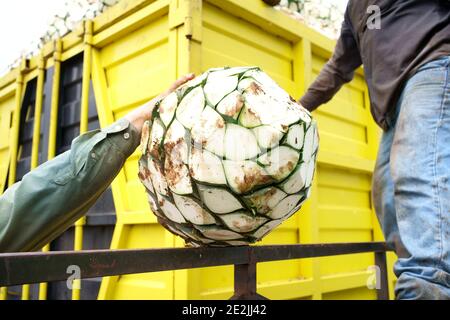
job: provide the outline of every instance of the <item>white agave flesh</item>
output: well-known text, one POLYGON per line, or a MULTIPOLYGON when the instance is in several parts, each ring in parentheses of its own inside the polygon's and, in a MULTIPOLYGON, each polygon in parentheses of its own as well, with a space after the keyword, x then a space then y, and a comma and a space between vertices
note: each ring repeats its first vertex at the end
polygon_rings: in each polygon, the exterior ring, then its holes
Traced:
POLYGON ((297 205, 301 199, 301 195, 291 195, 280 201, 280 202, 274 209, 267 214, 270 218, 275 219, 279 219, 283 218, 289 214, 297 205))
POLYGON ((300 156, 298 152, 293 149, 289 147, 284 146, 280 146, 280 147, 273 149, 265 154, 264 154, 258 158, 258 162, 265 166, 264 168, 270 176, 272 176, 275 180, 280 181, 284 179, 294 170, 297 165, 300 156))
POLYGON ((225 137, 225 157, 229 160, 244 160, 256 157, 260 151, 256 138, 251 130, 242 127, 234 124, 227 124, 226 128, 225 137))
POLYGON ((309 122, 310 124, 312 120, 312 116, 311 114, 308 110, 303 107, 301 109, 300 118, 302 121, 308 124, 309 122))
POLYGON ((225 128, 220 128, 213 133, 205 143, 203 147, 207 150, 215 154, 220 157, 225 157, 224 146, 225 132, 225 128))
POLYGON ((182 162, 187 164, 188 162, 189 147, 190 141, 186 141, 186 138, 189 137, 187 131, 183 125, 179 121, 175 119, 170 126, 167 131, 164 141, 164 147, 166 155, 173 153, 173 157, 179 158, 182 162))
MULTIPOLYGON (((282 218, 278 220, 282 221, 286 221, 287 220, 299 211, 301 208, 306 199, 304 199, 301 201, 288 212, 289 213, 282 218)), ((299 197, 301 198, 303 195, 303 194, 299 197)))
POLYGON ((248 124, 255 126, 259 124, 271 125, 282 131, 287 131, 288 126, 298 121, 298 114, 300 114, 300 106, 294 105, 290 103, 281 103, 270 96, 258 91, 260 89, 252 89, 252 91, 248 91, 244 93, 245 105, 242 116, 240 117, 240 121, 244 126, 248 127, 248 124))
POLYGON ((220 227, 210 226, 195 226, 205 237, 219 241, 228 240, 237 240, 242 238, 242 236, 238 233, 231 231, 223 229, 218 228, 220 227))
POLYGON ((227 241, 227 245, 228 244, 232 246, 246 246, 250 243, 247 242, 241 241, 227 241))
POLYGON ((233 91, 233 92, 226 96, 218 105, 216 109, 219 112, 224 115, 237 119, 238 116, 241 110, 244 105, 244 99, 242 95, 239 91, 233 91))
POLYGON ((305 200, 303 200, 299 203, 292 209, 291 210, 282 220, 284 221, 288 219, 298 211, 300 210, 305 200))
POLYGON ((302 149, 304 138, 304 132, 303 125, 297 124, 293 125, 289 129, 287 136, 286 143, 290 145, 292 147, 298 150, 302 149))
POLYGON ((180 97, 180 96, 184 96, 187 90, 194 88, 198 86, 205 81, 208 75, 208 73, 206 72, 201 75, 197 76, 193 79, 189 81, 185 84, 179 87, 175 92, 178 93, 177 96, 180 97))
POLYGON ((272 148, 278 145, 284 134, 284 133, 280 131, 269 125, 263 125, 265 126, 260 126, 252 129, 253 132, 257 140, 258 144, 260 148, 267 149, 272 148))
POLYGON ((267 184, 272 181, 269 175, 256 162, 250 161, 235 161, 225 160, 223 164, 227 181, 230 188, 236 193, 240 194, 248 192, 258 186, 267 184))
POLYGON ((283 109, 283 113, 282 115, 280 111, 280 116, 272 122, 272 126, 277 127, 284 131, 291 125, 296 122, 298 122, 298 119, 302 119, 303 121, 307 121, 306 120, 301 118, 306 115, 305 114, 301 106, 296 103, 290 101, 285 104, 285 108, 281 108, 283 109))
POLYGON ((281 102, 281 101, 285 102, 286 101, 291 101, 291 99, 288 93, 281 88, 276 82, 265 73, 264 72, 260 72, 257 70, 250 70, 244 74, 245 77, 250 77, 254 79, 258 82, 264 87, 266 92, 275 97, 281 102))
POLYGON ((148 161, 148 168, 151 174, 151 178, 153 186, 156 192, 157 193, 163 195, 168 195, 168 185, 163 173, 161 166, 156 160, 149 158, 148 161))
MULTIPOLYGON (((193 239, 203 244, 211 244, 215 243, 215 240, 213 240, 198 236, 199 235, 195 234, 192 232, 190 233, 184 232, 182 233, 191 239, 193 239)), ((193 244, 197 247, 198 247, 202 246, 198 243, 195 243, 193 244)))
POLYGON ((152 211, 156 216, 160 216, 159 212, 159 208, 157 204, 156 200, 152 195, 148 193, 147 196, 148 202, 149 200, 150 207, 152 211))
POLYGON ((207 82, 204 87, 204 92, 207 100, 211 106, 216 107, 219 102, 227 95, 236 89, 238 84, 238 76, 223 76, 219 71, 214 73, 209 74, 207 82))
POLYGON ((183 216, 175 205, 165 198, 161 196, 157 195, 158 197, 158 203, 160 208, 166 217, 167 218, 172 221, 178 223, 186 223, 186 221, 183 216))
POLYGON ((226 214, 237 210, 242 209, 241 203, 229 192, 221 188, 217 188, 206 186, 198 185, 200 196, 204 204, 213 212, 219 214, 226 214))
POLYGON ((306 171, 305 187, 310 187, 312 182, 315 169, 315 165, 316 163, 315 158, 312 158, 308 164, 306 171))
POLYGON ((250 216, 246 214, 240 213, 233 213, 231 214, 222 215, 221 218, 227 226, 227 227, 236 232, 243 233, 247 233, 253 231, 264 223, 268 221, 268 219, 263 217, 256 217, 250 216))
POLYGON ((317 125, 315 121, 313 122, 314 128, 314 137, 313 148, 312 150, 313 154, 317 152, 319 147, 319 135, 317 125))
POLYGON ((245 105, 239 116, 239 124, 247 128, 254 128, 262 125, 262 122, 258 114, 245 104, 245 105))
POLYGON ((174 154, 168 154, 165 159, 165 166, 164 170, 166 178, 166 180, 171 191, 183 195, 190 194, 193 192, 192 183, 190 178, 188 166, 182 162, 179 157, 174 157, 174 154))
POLYGON ((201 87, 197 87, 188 93, 180 102, 176 112, 177 118, 183 126, 190 130, 196 122, 200 119, 202 113, 205 106, 205 98, 201 87))
POLYGON ((142 129, 140 145, 142 154, 144 155, 147 153, 149 140, 151 128, 151 122, 149 121, 145 121, 142 129))
POLYGON ((155 193, 151 179, 151 175, 150 170, 149 170, 144 158, 142 158, 138 161, 139 173, 138 171, 138 176, 140 180, 147 190, 151 192, 151 193, 155 193))
POLYGON ((249 77, 245 77, 241 79, 238 85, 238 89, 236 89, 240 92, 244 92, 248 90, 253 84, 253 83, 257 83, 260 87, 261 85, 261 84, 257 82, 254 78, 249 77))
MULTIPOLYGON (((207 239, 199 236, 192 231, 185 228, 184 229, 182 225, 177 225, 177 228, 179 228, 179 230, 169 225, 166 225, 167 228, 174 233, 182 237, 187 237, 185 238, 193 239, 204 244, 210 244, 216 242, 213 240, 207 239)), ((199 245, 198 243, 194 244, 198 247, 199 245)))
POLYGON ((245 198, 251 206, 255 208, 257 212, 261 214, 265 214, 269 212, 278 205, 279 202, 287 196, 287 194, 281 190, 275 187, 269 187, 262 189, 255 192, 250 195, 246 196, 245 198))
POLYGON ((197 143, 203 146, 203 148, 219 156, 223 157, 224 153, 225 122, 223 119, 215 110, 208 106, 206 106, 199 120, 193 127, 191 132, 193 140, 197 143))
POLYGON ((190 198, 185 196, 181 196, 176 194, 173 194, 174 201, 180 212, 181 212, 185 219, 196 225, 204 225, 213 224, 216 222, 213 216, 203 209, 200 205, 190 198))
POLYGON ((187 236, 182 232, 182 231, 175 228, 168 224, 166 224, 165 227, 170 231, 176 235, 181 236, 183 238, 187 236))
POLYGON ((260 68, 253 66, 255 67, 231 67, 233 68, 227 67, 211 69, 209 70, 209 74, 212 75, 217 72, 218 75, 220 73, 221 78, 222 77, 226 77, 233 76, 247 72, 254 69, 258 69, 260 68))
POLYGON ((187 166, 188 158, 188 145, 185 140, 186 134, 185 128, 176 120, 174 121, 168 130, 164 142, 165 159, 164 170, 165 175, 169 188, 174 192, 180 194, 189 194, 193 192, 189 171, 187 166))
POLYGON ((177 225, 177 228, 185 235, 191 239, 193 239, 197 241, 205 244, 209 244, 215 242, 214 240, 208 239, 205 238, 200 236, 198 230, 193 228, 193 227, 186 225, 177 225))
POLYGON ((173 118, 178 104, 178 99, 177 94, 178 93, 174 92, 170 94, 167 97, 162 100, 159 106, 159 114, 162 121, 166 127, 169 125, 173 118))
POLYGON ((303 163, 299 165, 298 165, 294 172, 292 174, 289 178, 284 181, 282 185, 282 189, 287 193, 292 194, 296 193, 303 189, 306 185, 307 181, 307 176, 309 168, 309 164, 303 163))
POLYGON ((217 156, 206 150, 202 150, 197 148, 192 148, 191 151, 189 165, 190 171, 193 178, 198 181, 212 184, 221 185, 226 185, 226 180, 221 160, 217 156))
POLYGON ((315 126, 311 125, 306 132, 302 152, 302 160, 306 162, 309 162, 315 150, 315 143, 314 141, 317 136, 316 137, 315 130, 315 126))
POLYGON ((281 220, 274 220, 268 222, 262 226, 257 230, 253 233, 253 237, 257 238, 255 239, 260 239, 270 232, 275 228, 280 225, 283 221, 281 220))
POLYGON ((284 132, 287 131, 287 127, 301 119, 306 119, 307 117, 302 107, 298 104, 292 101, 288 94, 275 84, 278 90, 269 89, 258 81, 250 81, 245 78, 246 86, 244 90, 245 107, 240 118, 240 123, 247 127, 253 127, 259 124, 269 124, 284 132), (277 94, 277 90, 284 93, 283 95, 277 94))
POLYGON ((160 151, 161 143, 162 140, 165 132, 164 127, 160 119, 155 119, 152 126, 150 136, 150 140, 148 148, 151 156, 156 159, 160 159, 161 157, 160 151))

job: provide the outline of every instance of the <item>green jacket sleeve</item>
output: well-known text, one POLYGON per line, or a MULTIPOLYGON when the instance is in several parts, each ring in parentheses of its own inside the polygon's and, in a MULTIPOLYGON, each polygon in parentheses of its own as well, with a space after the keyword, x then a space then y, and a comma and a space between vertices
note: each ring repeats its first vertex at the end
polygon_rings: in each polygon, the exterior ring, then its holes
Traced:
POLYGON ((0 252, 36 251, 40 249, 67 229, 76 221, 84 215, 111 183, 121 169, 125 161, 134 151, 138 145, 140 138, 136 129, 126 119, 121 119, 106 129, 91 131, 80 136, 73 141, 70 150, 47 162, 25 175, 22 180, 8 188, 0 198, 0 252))

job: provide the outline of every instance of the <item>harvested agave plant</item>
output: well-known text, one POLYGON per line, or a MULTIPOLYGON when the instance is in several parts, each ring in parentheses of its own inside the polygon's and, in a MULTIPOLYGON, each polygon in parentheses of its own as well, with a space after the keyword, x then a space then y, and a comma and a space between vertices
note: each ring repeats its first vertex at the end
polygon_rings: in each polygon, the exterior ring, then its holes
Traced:
POLYGON ((247 245, 259 240, 298 211, 309 195, 315 169, 319 140, 317 126, 310 113, 298 104, 268 76, 257 67, 212 69, 191 81, 161 101, 154 112, 152 122, 147 122, 143 131, 141 147, 143 154, 139 162, 139 176, 146 189, 151 207, 159 222, 171 232, 184 238, 189 245, 232 246, 247 245))

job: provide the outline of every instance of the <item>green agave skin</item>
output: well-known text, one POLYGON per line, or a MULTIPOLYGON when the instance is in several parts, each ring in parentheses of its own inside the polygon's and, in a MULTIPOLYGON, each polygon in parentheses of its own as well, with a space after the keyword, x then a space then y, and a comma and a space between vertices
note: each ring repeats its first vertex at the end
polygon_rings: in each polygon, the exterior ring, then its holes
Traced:
POLYGON ((309 195, 316 164, 319 141, 317 126, 310 113, 298 104, 268 76, 257 67, 241 67, 212 69, 186 84, 160 102, 154 112, 153 122, 146 122, 143 131, 141 145, 143 155, 139 162, 139 177, 146 189, 150 205, 160 224, 173 233, 185 239, 188 244, 195 246, 238 246, 251 244, 259 240, 298 211, 309 195))

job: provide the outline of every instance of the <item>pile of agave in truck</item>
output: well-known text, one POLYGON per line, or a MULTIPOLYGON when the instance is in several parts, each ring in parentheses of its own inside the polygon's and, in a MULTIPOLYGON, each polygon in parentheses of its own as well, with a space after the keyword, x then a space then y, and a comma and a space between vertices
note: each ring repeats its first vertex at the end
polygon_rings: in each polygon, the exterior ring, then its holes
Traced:
POLYGON ((191 81, 168 96, 158 104, 154 111, 152 120, 145 123, 141 145, 143 155, 139 162, 139 176, 146 189, 150 205, 160 224, 173 233, 185 239, 188 244, 195 246, 239 246, 256 242, 298 211, 309 196, 316 163, 319 141, 317 126, 310 113, 298 104, 266 74, 257 67, 214 68, 191 81))

